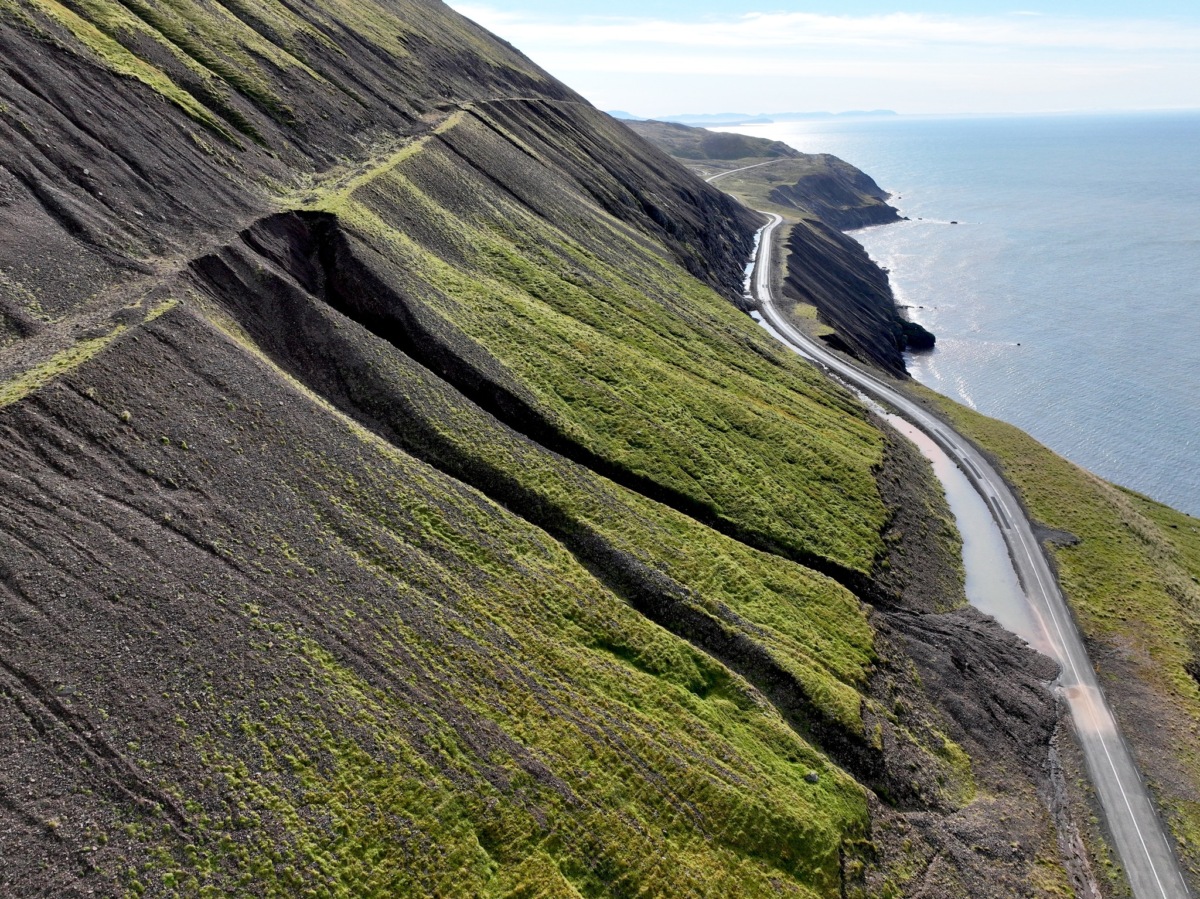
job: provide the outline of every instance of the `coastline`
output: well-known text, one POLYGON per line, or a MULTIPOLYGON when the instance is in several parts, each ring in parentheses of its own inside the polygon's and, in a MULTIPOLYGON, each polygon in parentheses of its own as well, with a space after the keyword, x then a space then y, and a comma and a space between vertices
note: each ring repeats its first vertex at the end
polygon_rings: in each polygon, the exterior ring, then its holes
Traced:
MULTIPOLYGON (((793 326, 775 309, 772 291, 771 234, 782 220, 773 214, 760 246, 754 281, 762 322, 776 338, 844 382, 897 409, 952 458, 982 496, 998 524, 1047 650, 1060 666, 1056 690, 1070 711, 1074 735, 1083 754, 1095 794, 1107 825, 1107 833, 1125 865, 1129 883, 1138 898, 1187 896, 1189 888, 1173 844, 1168 840, 1160 809, 1153 802, 1139 767, 1153 773, 1162 769, 1150 764, 1144 751, 1135 756, 1108 704, 1082 639, 1084 632, 1046 555, 1047 549, 1034 534, 1045 527, 1032 518, 1007 473, 996 467, 996 461, 958 432, 942 413, 925 407, 925 402, 845 361, 793 326)), ((1105 853, 1097 849, 1099 836, 1093 835, 1093 852, 1105 853)), ((1051 759, 1056 755, 1051 741, 1051 759)))
POLYGON ((804 150, 835 152, 865 168, 895 195, 891 201, 912 222, 896 229, 869 228, 855 233, 874 261, 889 269, 899 304, 914 306, 907 314, 939 335, 938 351, 909 365, 914 378, 986 413, 1013 423, 1096 474, 1196 516, 1200 513, 1200 408, 1194 392, 1200 349, 1188 335, 1200 333, 1200 259, 1194 251, 1200 227, 1180 197, 1194 193, 1197 177, 1185 150, 1200 134, 1200 116, 1166 115, 1032 117, 1000 120, 956 119, 765 126, 738 130, 780 139, 804 150))

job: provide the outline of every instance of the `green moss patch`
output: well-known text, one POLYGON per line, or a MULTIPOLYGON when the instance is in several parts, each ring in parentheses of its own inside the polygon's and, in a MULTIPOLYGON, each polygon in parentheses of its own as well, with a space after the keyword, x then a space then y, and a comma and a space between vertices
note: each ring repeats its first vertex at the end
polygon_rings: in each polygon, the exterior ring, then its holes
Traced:
POLYGON ((393 267, 417 274, 431 288, 418 299, 498 362, 564 436, 637 477, 663 484, 762 546, 801 556, 823 556, 848 569, 868 573, 881 549, 879 534, 886 516, 872 477, 882 455, 882 442, 852 399, 775 345, 725 300, 643 246, 627 228, 611 220, 590 239, 555 229, 524 205, 504 200, 462 165, 461 154, 511 154, 513 149, 470 119, 416 153, 406 153, 358 184, 349 201, 339 192, 330 202, 344 224, 385 253, 393 267), (458 208, 442 187, 451 180, 460 184, 456 196, 473 198, 471 212, 458 208))

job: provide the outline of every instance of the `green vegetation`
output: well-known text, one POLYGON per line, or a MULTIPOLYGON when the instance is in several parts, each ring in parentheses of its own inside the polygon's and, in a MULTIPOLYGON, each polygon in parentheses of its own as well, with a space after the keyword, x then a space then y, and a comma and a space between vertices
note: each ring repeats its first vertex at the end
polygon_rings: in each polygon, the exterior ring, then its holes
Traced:
POLYGON ((829 175, 830 167, 827 155, 806 155, 793 159, 780 159, 762 166, 722 177, 719 183, 722 189, 736 196, 752 208, 775 212, 790 221, 795 221, 803 214, 793 204, 780 202, 772 194, 778 187, 789 187, 809 178, 829 175))
MULTIPOLYGON (((729 612, 754 625, 755 638, 803 688, 818 710, 851 732, 862 733, 863 692, 874 659, 873 633, 861 603, 853 594, 830 579, 777 556, 753 550, 681 514, 554 457, 527 442, 518 440, 481 414, 459 408, 431 383, 414 376, 412 367, 388 356, 375 356, 368 372, 357 373, 363 392, 401 395, 421 413, 455 457, 477 460, 493 473, 518 472, 521 486, 535 494, 542 505, 569 520, 593 529, 618 549, 665 574, 687 590, 695 609, 719 628, 736 634, 729 612)), ((221 327, 270 364, 265 355, 237 325, 218 313, 211 313, 221 327)), ((661 675, 663 667, 653 659, 621 650, 618 655, 645 671, 661 675)), ((338 328, 348 342, 370 341, 365 332, 344 322, 338 328)), ((365 441, 386 449, 389 445, 354 422, 345 423, 365 441)), ((355 346, 349 343, 331 348, 340 358, 353 358, 355 346)), ((292 378, 278 372, 318 403, 328 405, 292 378)), ((703 689, 689 680, 690 689, 703 689)))
POLYGON ((827 154, 805 154, 797 158, 781 159, 721 177, 720 186, 752 208, 774 212, 794 223, 822 222, 839 230, 896 220, 895 213, 886 205, 886 195, 864 174, 842 160, 827 154))
MULTIPOLYGON (((36 295, 17 280, 0 270, 0 291, 16 303, 17 308, 23 309, 26 315, 34 321, 46 321, 48 317, 36 295)), ((6 316, 0 316, 0 349, 20 339, 20 332, 6 316)))
POLYGON ((461 109, 456 109, 428 132, 413 140, 405 140, 400 147, 371 162, 352 166, 344 174, 330 173, 322 183, 310 186, 298 192, 295 196, 299 208, 345 214, 347 204, 360 188, 388 174, 406 160, 423 150, 430 140, 458 126, 467 113, 461 109))
POLYGON ((1200 870, 1200 806, 1193 798, 1200 789, 1200 746, 1195 739, 1200 726, 1200 530, 1200 521, 1106 482, 1061 458, 1013 426, 978 415, 929 390, 921 390, 965 433, 999 459, 1005 476, 1013 483, 1034 520, 1078 538, 1078 542, 1052 544, 1052 552, 1065 593, 1098 662, 1098 670, 1136 754, 1150 761, 1142 770, 1166 772, 1151 783, 1193 870, 1200 870), (1127 699, 1128 679, 1148 685, 1154 692, 1154 713, 1146 707, 1147 697, 1127 699))
POLYGON ((236 93, 281 124, 295 124, 295 112, 284 98, 286 79, 298 73, 329 90, 343 90, 305 60, 305 45, 319 45, 339 53, 334 38, 348 32, 374 43, 382 53, 397 61, 410 55, 408 40, 413 37, 443 46, 451 53, 470 54, 492 65, 511 68, 527 79, 540 80, 540 74, 514 54, 497 53, 495 43, 458 26, 453 12, 443 9, 432 15, 423 5, 404 0, 383 7, 344 0, 325 0, 325 15, 336 17, 341 26, 332 29, 329 18, 316 25, 285 5, 258 0, 232 0, 223 4, 191 0, 77 0, 68 4, 54 0, 0 0, 0 16, 12 17, 47 34, 61 27, 114 73, 140 81, 186 113, 189 118, 236 145, 236 131, 263 145, 266 141, 259 129, 230 99, 236 93))
MULTIPOLYGON (((463 165, 463 157, 512 167, 511 149, 471 111, 452 116, 431 136, 383 156, 368 173, 335 177, 308 207, 333 213, 385 283, 402 283, 464 355, 484 349, 502 383, 533 402, 570 442, 712 510, 717 520, 784 554, 760 551, 512 436, 360 325, 322 306, 324 358, 339 360, 350 396, 389 432, 390 410, 373 397, 404 405, 393 431, 400 435, 417 420, 436 430, 437 448, 415 437, 430 459, 530 518, 522 522, 339 416, 345 436, 306 443, 304 495, 314 496, 312 532, 337 535, 332 550, 396 594, 402 609, 442 608, 449 632, 432 634, 378 601, 354 601, 354 590, 309 599, 328 622, 367 631, 392 679, 439 686, 437 703, 370 687, 331 654, 331 642, 312 643, 253 603, 244 608, 283 659, 303 655, 311 663, 294 704, 229 717, 228 733, 253 735, 262 766, 245 770, 216 736, 205 758, 225 776, 207 826, 242 873, 280 893, 302 891, 312 869, 337 878, 350 894, 439 892, 442 876, 481 892, 588 893, 620 877, 626 892, 756 894, 772 888, 825 896, 840 888, 839 846, 852 870, 870 856, 864 793, 817 741, 800 736, 814 721, 869 742, 863 715, 890 725, 889 738, 920 752, 923 770, 904 773, 942 784, 940 801, 966 804, 976 795, 969 759, 945 735, 908 733, 904 708, 884 708, 866 695, 876 658, 866 609, 847 588, 784 557, 809 554, 866 575, 877 561, 886 514, 874 480, 884 445, 855 401, 776 348, 745 316, 654 251, 617 220, 596 215, 592 234, 571 235, 484 184, 488 172, 463 165), (815 718, 786 721, 737 673, 655 623, 567 551, 583 531, 674 584, 681 609, 728 639, 747 638, 796 684, 815 718), (530 751, 569 787, 570 802, 518 762, 482 758, 463 738, 465 709, 510 739, 530 751), (403 862, 386 850, 383 821, 404 819, 416 855, 403 862), (348 737, 319 713, 329 703, 356 728, 348 737), (437 855, 427 857, 417 834, 438 834, 437 855), (620 741, 596 738, 620 721, 620 741)), ((229 546, 235 564, 342 569, 276 532, 266 559, 229 546)), ((242 325, 214 311, 222 327, 265 360, 242 325)), ((227 870, 214 870, 196 886, 229 882, 227 870)))
MULTIPOLYGON (((245 838, 224 845, 243 871, 241 883, 278 895, 294 895, 311 886, 313 870, 337 874, 337 896, 504 894, 518 885, 561 893, 609 888, 617 871, 633 891, 648 885, 683 895, 717 887, 727 895, 767 895, 772 879, 794 895, 813 896, 799 884, 812 883, 823 894, 838 880, 835 844, 864 827, 865 803, 855 784, 831 770, 820 789, 802 780, 807 768, 823 763, 782 725, 748 705, 737 686, 707 700, 672 682, 676 678, 698 685, 721 675, 704 657, 663 638, 611 599, 587 609, 601 591, 548 546, 515 543, 517 552, 549 556, 514 584, 498 559, 471 557, 469 564, 492 562, 484 615, 462 608, 455 629, 469 640, 495 642, 498 628, 523 649, 506 654, 504 665, 543 677, 538 691, 481 689, 469 703, 473 715, 486 718, 539 757, 538 767, 566 773, 566 784, 546 783, 530 765, 501 751, 483 759, 464 741, 453 703, 429 707, 373 689, 315 644, 272 630, 272 642, 310 660, 309 671, 292 680, 294 691, 266 712, 229 722, 249 738, 256 770, 213 751, 207 761, 224 776, 228 812, 211 826, 245 838), (605 647, 589 650, 578 645, 590 633, 630 652, 657 655, 661 669, 652 677, 605 647), (355 725, 356 737, 312 724, 313 712, 332 699, 355 725), (620 741, 597 740, 579 710, 600 708, 622 725, 620 741), (699 778, 689 758, 702 755, 722 760, 699 778), (671 859, 656 858, 657 830, 666 827, 671 859), (692 813, 681 817, 663 799, 687 796, 692 813), (667 791, 648 789, 646 764, 669 784, 667 791), (408 735, 416 721, 426 730, 425 749, 408 735), (289 838, 282 843, 271 836, 277 821, 289 838), (692 732, 680 739, 679 721, 693 721, 692 732), (765 794, 749 795, 747 781, 765 786, 765 794), (696 836, 697 815, 713 844, 696 836)), ((418 652, 434 683, 494 682, 496 661, 469 649, 431 645, 397 623, 380 629, 380 639, 418 652)), ((517 535, 504 528, 496 535, 508 541, 517 535)), ((483 600, 478 588, 465 595, 483 600)))
MULTIPOLYGON (((232 141, 232 135, 202 103, 181 87, 160 69, 140 58, 95 24, 54 0, 33 0, 37 8, 51 19, 66 28, 83 45, 96 54, 99 60, 117 74, 136 79, 178 106, 192 119, 232 141)), ((15 0, 0 0, 0 11, 11 13, 25 11, 15 0)), ((134 20, 123 13, 123 8, 113 2, 105 11, 122 10, 117 21, 131 24, 134 20)))
MULTIPOLYGON (((124 325, 116 325, 106 334, 80 340, 9 379, 0 383, 0 408, 14 403, 72 371, 107 347, 128 328, 124 325)), ((176 300, 167 300, 148 310, 144 321, 152 321, 176 306, 176 300)))
MULTIPOLYGON (((144 884, 169 875, 182 892, 206 896, 253 887, 267 895, 393 896, 462 893, 505 895, 523 884, 528 894, 625 893, 829 896, 841 887, 841 859, 869 858, 866 799, 861 787, 783 721, 739 676, 646 619, 607 589, 547 534, 356 427, 324 415, 295 454, 293 425, 274 421, 275 387, 231 410, 217 397, 145 432, 173 434, 172 446, 152 440, 156 471, 211 496, 287 484, 268 505, 240 510, 239 532, 264 541, 221 544, 222 565, 199 576, 182 614, 189 634, 210 615, 222 619, 229 659, 200 672, 182 655, 160 662, 184 667, 163 681, 187 748, 203 765, 179 790, 190 804, 187 843, 156 827, 134 826, 130 834, 158 852, 136 879, 144 884), (257 438, 219 467, 196 465, 227 437, 250 429, 257 438), (252 583, 232 582, 219 571, 254 571, 252 583)), ((670 569, 709 578, 708 595, 779 616, 777 641, 808 642, 850 681, 863 677, 872 635, 856 600, 837 586, 786 561, 753 552, 645 501, 614 523, 637 537, 670 528, 660 542, 705 540, 703 547, 678 545, 670 569)), ((178 315, 162 318, 154 333, 193 344, 198 358, 214 358, 199 324, 178 315)), ((151 734, 111 738, 138 758, 152 759, 151 734)), ((198 361, 162 374, 172 379, 208 373, 198 361)), ((601 484, 576 484, 580 497, 601 484)), ((190 565, 203 551, 172 560, 190 565)))
POLYGON ((416 154, 406 153, 358 185, 350 199, 337 193, 328 208, 371 245, 385 250, 390 265, 415 273, 426 286, 419 299, 499 361, 568 438, 636 476, 654 481, 698 504, 763 547, 780 548, 799 557, 819 556, 866 575, 883 548, 879 536, 885 515, 872 474, 882 455, 882 441, 854 400, 779 347, 727 302, 661 258, 645 252, 632 235, 611 223, 591 240, 556 229, 524 207, 493 194, 473 212, 445 207, 424 187, 456 179, 485 196, 487 186, 447 148, 479 158, 508 156, 514 151, 478 125, 478 112, 416 154), (437 245, 423 233, 406 234, 414 210, 434 226, 437 245))
POLYGON ((682 125, 650 121, 624 124, 704 178, 719 176, 721 189, 735 196, 751 209, 775 212, 791 223, 821 221, 840 230, 891 220, 894 213, 885 205, 886 194, 864 173, 830 154, 804 154, 781 142, 735 134, 720 133, 682 125))
POLYGON ((783 142, 732 133, 716 132, 679 124, 654 121, 625 121, 625 126, 664 149, 671 155, 686 161, 709 161, 732 167, 752 161, 800 156, 798 152, 783 142))
MULTIPOLYGON (((872 626, 957 601, 956 547, 928 482, 911 479, 858 402, 773 341, 732 303, 755 217, 689 178, 509 49, 434 2, 333 0, 292 6, 261 0, 0 0, 11 45, 55 44, 46 96, 68 96, 69 77, 115 94, 72 116, 32 90, 17 95, 20 116, 47 122, 47 159, 70 202, 44 221, 49 256, 76 253, 94 234, 146 234, 104 244, 106 268, 79 267, 96 297, 188 295, 183 304, 115 310, 112 333, 76 344, 0 388, 12 472, 0 484, 0 542, 19 559, 0 601, 14 664, 0 671, 0 732, 17 750, 0 780, 22 788, 0 823, 14 827, 18 874, 55 888, 65 871, 98 894, 326 896, 895 896, 929 872, 967 882, 992 809, 1020 801, 1029 833, 1039 821, 1032 774, 1010 759, 970 758, 965 725, 937 705, 938 654, 908 654, 923 632, 872 626), (265 145, 236 154, 192 123, 265 145), (159 92, 145 119, 127 114, 152 97, 130 78, 159 92), (79 133, 114 151, 94 163, 79 133), (184 186, 164 204, 167 175, 184 186)), ((65 314, 10 359, 99 320, 99 302, 52 296, 65 314)), ((995 865, 1017 879, 1030 867, 1002 841, 995 865)))

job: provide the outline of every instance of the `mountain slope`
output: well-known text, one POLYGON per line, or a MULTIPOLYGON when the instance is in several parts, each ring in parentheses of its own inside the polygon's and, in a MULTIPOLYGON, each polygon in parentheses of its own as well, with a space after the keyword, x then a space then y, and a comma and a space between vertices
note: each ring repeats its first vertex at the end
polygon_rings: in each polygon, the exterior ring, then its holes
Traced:
POLYGON ((1044 662, 962 606, 956 538, 929 472, 850 396, 780 349, 735 307, 757 218, 439 3, 0 1, 0 199, 3 347, 0 351, 0 742, 6 890, 17 895, 132 894, 861 895, 1049 892, 1061 883, 1051 814, 1037 799, 1055 718, 1044 662))
POLYGON ((651 120, 624 120, 625 125, 650 142, 662 148, 676 158, 698 161, 732 161, 753 158, 795 158, 802 154, 782 142, 731 133, 717 132, 681 124, 651 120))
POLYGON ((887 203, 888 195, 867 174, 829 154, 803 154, 779 142, 733 134, 723 134, 686 126, 653 122, 625 122, 626 126, 677 158, 704 177, 721 181, 721 186, 754 209, 773 210, 788 221, 784 272, 780 294, 789 305, 784 311, 801 323, 808 308, 828 330, 820 335, 831 346, 899 377, 906 376, 903 352, 932 349, 936 338, 921 326, 904 318, 896 304, 886 273, 872 262, 860 244, 842 231, 900 221, 899 213, 887 203))

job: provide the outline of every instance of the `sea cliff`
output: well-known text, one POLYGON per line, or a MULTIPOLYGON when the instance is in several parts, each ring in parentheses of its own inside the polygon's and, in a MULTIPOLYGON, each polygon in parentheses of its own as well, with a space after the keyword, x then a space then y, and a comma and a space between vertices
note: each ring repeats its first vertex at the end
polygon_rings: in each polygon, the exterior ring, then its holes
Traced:
POLYGON ((905 378, 904 352, 932 350, 936 338, 922 326, 906 319, 896 304, 887 273, 871 260, 858 241, 841 232, 902 221, 898 211, 887 202, 889 195, 867 174, 831 154, 804 154, 778 142, 746 135, 717 133, 681 125, 649 121, 624 124, 684 162, 702 176, 713 180, 755 209, 769 209, 785 216, 785 270, 781 286, 785 312, 794 312, 797 303, 812 307, 829 330, 822 335, 831 347, 905 378))

